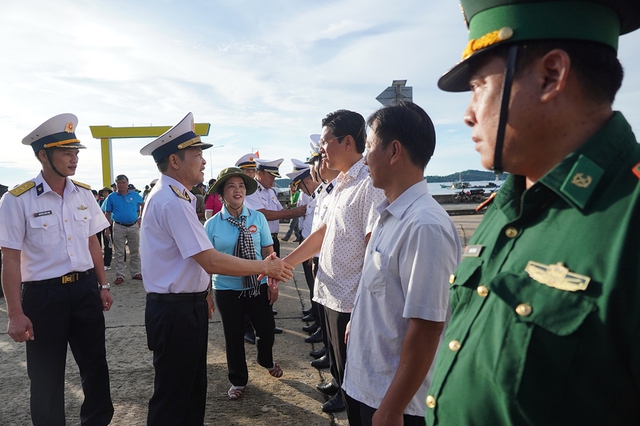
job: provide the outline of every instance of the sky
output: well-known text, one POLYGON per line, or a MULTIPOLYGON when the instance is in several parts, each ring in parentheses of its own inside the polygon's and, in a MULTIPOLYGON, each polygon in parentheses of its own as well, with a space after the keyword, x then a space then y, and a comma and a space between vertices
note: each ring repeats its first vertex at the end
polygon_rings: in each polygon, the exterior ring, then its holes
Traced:
MULTIPOLYGON (((459 60, 468 38, 457 0, 333 0, 323 1, 295 0, 33 0, 3 2, 0 18, 0 130, 0 183, 12 187, 34 177, 41 170, 30 146, 20 144, 23 138, 48 118, 61 113, 75 113, 79 119, 76 135, 88 149, 81 151, 75 179, 99 189, 102 185, 100 141, 92 138, 89 125, 132 126, 173 126, 191 111, 197 123, 211 123, 210 133, 202 140, 215 146, 205 152, 207 181, 246 153, 258 151, 263 159, 284 158, 280 174, 292 171, 291 158, 304 159, 309 155, 309 134, 321 132, 321 119, 329 112, 343 108, 358 111, 366 118, 381 106, 375 98, 395 80, 405 80, 413 89, 413 100, 427 111, 436 125, 437 148, 425 174, 444 175, 467 169, 482 169, 467 127, 461 121, 470 94, 442 93, 435 85, 439 77, 459 60)), ((640 129, 640 31, 621 37, 619 54, 626 76, 613 108, 623 112, 637 134, 640 129)), ((113 139, 113 174, 125 174, 139 189, 159 175, 152 158, 140 155, 139 150, 152 139, 113 139)))

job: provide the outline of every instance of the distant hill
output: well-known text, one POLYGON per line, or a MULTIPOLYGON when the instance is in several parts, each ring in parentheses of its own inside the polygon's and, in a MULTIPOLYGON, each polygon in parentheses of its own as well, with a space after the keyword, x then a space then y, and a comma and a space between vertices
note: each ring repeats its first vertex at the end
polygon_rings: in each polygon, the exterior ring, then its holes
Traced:
MULTIPOLYGON (((496 176, 493 172, 488 171, 470 170, 465 170, 467 171, 458 172, 444 176, 426 176, 426 180, 431 183, 436 183, 440 182, 443 183, 456 182, 460 180, 465 182, 478 181, 494 181, 496 176)), ((499 181, 504 181, 508 174, 503 174, 498 176, 499 181)))
MULTIPOLYGON (((465 182, 480 181, 494 181, 496 176, 493 172, 476 170, 465 170, 467 171, 458 172, 444 176, 425 176, 426 180, 430 183, 447 183, 456 182, 460 180, 465 182)), ((287 188, 291 180, 287 178, 275 179, 276 185, 281 188, 287 188)), ((505 173, 499 176, 499 180, 504 181, 509 174, 505 173)))

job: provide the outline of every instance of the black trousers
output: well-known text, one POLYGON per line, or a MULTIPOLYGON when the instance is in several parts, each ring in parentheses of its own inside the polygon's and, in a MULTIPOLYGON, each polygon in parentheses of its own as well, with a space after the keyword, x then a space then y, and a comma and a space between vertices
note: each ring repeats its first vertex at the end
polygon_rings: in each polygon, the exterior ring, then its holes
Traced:
POLYGON ((345 392, 342 390, 342 386, 347 358, 346 347, 344 340, 347 325, 350 320, 351 314, 336 311, 324 306, 325 318, 325 331, 327 335, 328 344, 327 348, 330 358, 330 369, 334 379, 340 387, 343 398, 347 407, 347 413, 350 425, 355 426, 360 424, 359 410, 350 410, 345 392))
POLYGON ((281 257, 280 254, 280 242, 278 238, 278 233, 273 233, 271 234, 273 241, 273 247, 274 251, 279 258, 281 257))
MULTIPOLYGON (((372 418, 377 409, 371 407, 350 397, 347 394, 347 401, 348 407, 359 411, 360 419, 360 425, 365 426, 372 426, 372 418)), ((415 416, 403 414, 404 426, 425 426, 425 421, 424 416, 415 416)), ((350 426, 357 426, 352 424, 350 419, 350 426)))
POLYGON ((105 340, 105 322, 95 274, 91 273, 78 281, 68 284, 50 284, 34 283, 24 284, 22 288, 22 305, 25 315, 32 321, 35 339, 26 342, 27 360, 27 369, 31 384, 31 398, 30 402, 32 422, 35 426, 44 425, 50 426, 65 425, 65 409, 64 394, 67 345, 70 347, 79 369, 83 391, 85 398, 81 408, 80 417, 82 425, 107 425, 111 421, 114 411, 110 394, 109 373, 106 359, 105 340))
POLYGON ((245 331, 244 322, 245 314, 248 316, 256 332, 257 360, 258 364, 266 368, 272 368, 274 364, 273 359, 274 330, 275 324, 272 308, 268 301, 267 290, 267 285, 263 283, 260 287, 260 295, 255 297, 248 297, 239 291, 229 290, 214 290, 216 302, 221 318, 224 331, 229 380, 233 386, 245 386, 248 381, 248 371, 246 361, 244 342, 244 335, 245 331))
POLYGON ((154 392, 150 401, 147 424, 151 426, 164 425, 168 426, 179 425, 192 425, 202 426, 204 422, 207 383, 206 364, 208 333, 208 308, 205 298, 179 301, 156 301, 147 296, 145 318, 148 347, 153 353, 153 362, 155 370, 154 392))

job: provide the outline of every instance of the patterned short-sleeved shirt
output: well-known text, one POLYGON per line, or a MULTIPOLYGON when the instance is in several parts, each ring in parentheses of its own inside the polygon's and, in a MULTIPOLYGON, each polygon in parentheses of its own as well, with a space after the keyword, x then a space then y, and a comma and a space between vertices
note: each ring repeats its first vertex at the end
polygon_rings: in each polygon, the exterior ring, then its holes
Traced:
POLYGON ((351 312, 361 275, 366 246, 365 236, 371 232, 379 214, 376 208, 385 198, 383 190, 373 187, 368 168, 364 163, 364 159, 360 159, 346 173, 341 173, 336 180, 336 185, 330 198, 324 222, 327 227, 319 258, 319 266, 313 300, 338 312, 351 312))

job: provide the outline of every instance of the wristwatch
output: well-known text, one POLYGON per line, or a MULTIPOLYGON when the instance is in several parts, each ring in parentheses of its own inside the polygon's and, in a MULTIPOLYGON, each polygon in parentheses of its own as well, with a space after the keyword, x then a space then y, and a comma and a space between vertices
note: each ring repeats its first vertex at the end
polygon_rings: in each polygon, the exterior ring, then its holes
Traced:
POLYGON ((100 284, 98 285, 100 290, 105 290, 110 291, 111 286, 110 283, 105 284, 107 285, 100 285, 100 284))

